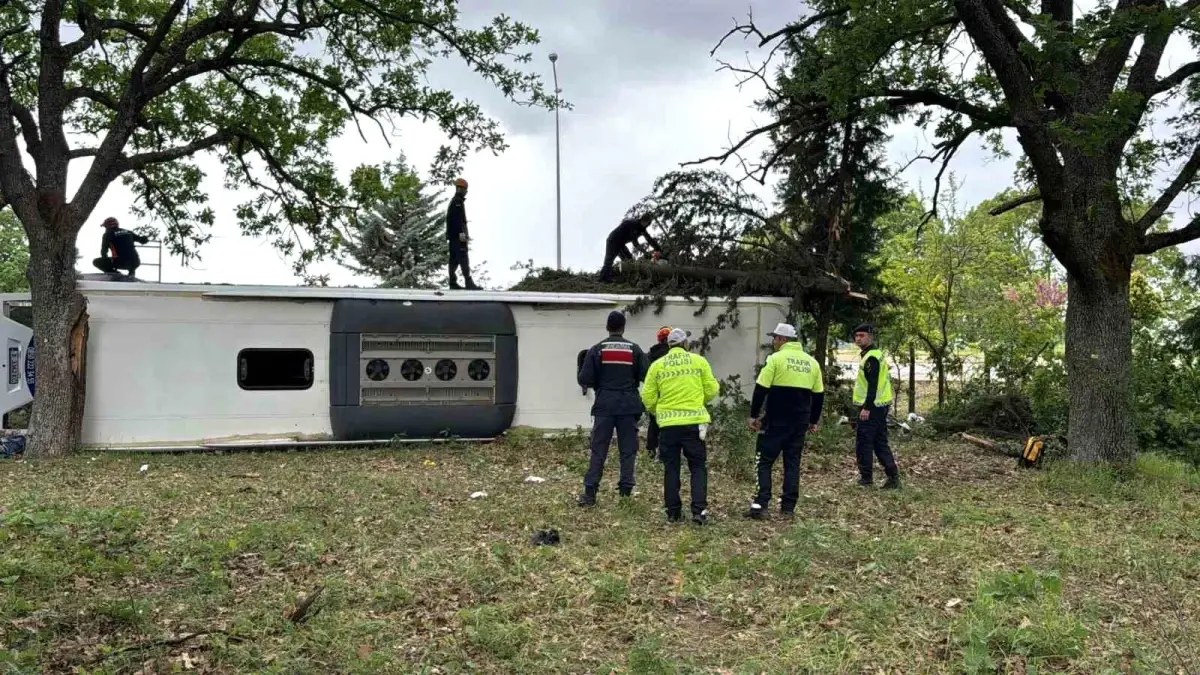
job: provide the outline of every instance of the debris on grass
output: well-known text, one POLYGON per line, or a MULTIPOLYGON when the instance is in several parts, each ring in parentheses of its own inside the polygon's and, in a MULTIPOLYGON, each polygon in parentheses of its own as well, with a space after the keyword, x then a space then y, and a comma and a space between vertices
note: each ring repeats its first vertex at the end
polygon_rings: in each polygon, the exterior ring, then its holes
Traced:
MULTIPOLYGON (((856 488, 852 446, 804 457, 797 519, 750 523, 740 518, 754 479, 730 473, 719 437, 710 447, 709 507, 717 516, 706 529, 663 527, 660 464, 642 461, 637 468, 641 499, 602 499, 594 511, 581 511, 558 489, 497 490, 475 508, 460 508, 485 474, 488 486, 514 485, 535 474, 555 484, 583 476, 587 438, 511 438, 465 453, 386 449, 314 451, 294 462, 284 452, 154 455, 155 474, 171 480, 143 480, 138 470, 147 456, 83 456, 25 462, 0 473, 0 658, 12 672, 425 672, 988 672, 1020 667, 1030 672, 1187 672, 1190 645, 1200 644, 1200 540, 1194 524, 1200 509, 1200 473, 1166 459, 1144 454, 1131 478, 1055 464, 1036 474, 1018 470, 1008 457, 918 437, 895 443, 909 489, 894 494, 856 488)), ((615 464, 605 471, 604 495, 617 478, 615 464)))
POLYGON ((298 624, 302 623, 316 614, 318 610, 312 611, 313 604, 326 588, 322 585, 317 587, 314 591, 297 602, 296 605, 285 612, 286 618, 293 623, 298 624))
POLYGON ((531 539, 531 543, 535 546, 557 546, 561 541, 560 535, 557 529, 549 529, 536 531, 531 539))

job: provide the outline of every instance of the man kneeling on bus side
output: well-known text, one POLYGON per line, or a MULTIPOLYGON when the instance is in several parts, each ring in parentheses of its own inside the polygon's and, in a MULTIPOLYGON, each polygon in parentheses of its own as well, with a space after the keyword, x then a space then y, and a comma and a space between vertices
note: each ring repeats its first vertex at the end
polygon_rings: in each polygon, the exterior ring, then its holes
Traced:
POLYGON ((140 258, 134 243, 147 244, 149 239, 134 232, 120 228, 117 218, 109 217, 104 220, 102 226, 106 229, 102 239, 101 252, 101 257, 94 259, 93 263, 95 267, 103 272, 112 274, 125 269, 130 277, 134 277, 137 269, 140 265, 140 258))
POLYGON ((591 454, 589 468, 585 477, 585 489, 578 501, 580 506, 594 506, 614 430, 617 435, 620 460, 619 492, 622 497, 631 496, 635 483, 635 467, 639 443, 638 424, 644 408, 638 393, 638 384, 644 380, 648 365, 645 354, 637 344, 623 337, 626 321, 622 313, 614 311, 609 314, 606 326, 610 336, 589 349, 583 360, 578 373, 578 384, 596 390, 592 413, 594 421, 591 437, 591 454))
POLYGON ((719 385, 707 360, 686 350, 689 333, 676 327, 668 335, 669 352, 650 366, 641 395, 647 410, 656 416, 659 429, 659 457, 664 469, 664 506, 669 522, 682 521, 682 503, 680 493, 681 454, 687 461, 690 475, 692 521, 699 525, 707 523, 707 449, 699 427, 712 421, 706 405, 719 394, 719 385))
POLYGON ((773 340, 774 353, 769 356, 757 379, 751 403, 749 425, 758 435, 756 443, 757 465, 757 491, 746 517, 765 520, 771 499, 773 467, 777 458, 783 454, 783 480, 780 508, 783 516, 792 517, 799 498, 800 464, 806 432, 817 428, 824 400, 823 380, 821 370, 815 358, 804 351, 798 341, 796 330, 792 325, 780 323, 769 335, 773 340), (765 400, 766 409, 764 418, 759 418, 765 400))

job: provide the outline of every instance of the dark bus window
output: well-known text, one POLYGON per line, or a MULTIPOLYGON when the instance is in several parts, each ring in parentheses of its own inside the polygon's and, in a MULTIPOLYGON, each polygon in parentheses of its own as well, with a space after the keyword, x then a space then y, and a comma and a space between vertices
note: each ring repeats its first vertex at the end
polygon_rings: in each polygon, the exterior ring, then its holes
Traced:
POLYGON ((237 375, 238 385, 244 390, 305 390, 311 387, 313 382, 313 356, 310 350, 302 349, 271 348, 253 348, 241 350, 237 358, 237 375))

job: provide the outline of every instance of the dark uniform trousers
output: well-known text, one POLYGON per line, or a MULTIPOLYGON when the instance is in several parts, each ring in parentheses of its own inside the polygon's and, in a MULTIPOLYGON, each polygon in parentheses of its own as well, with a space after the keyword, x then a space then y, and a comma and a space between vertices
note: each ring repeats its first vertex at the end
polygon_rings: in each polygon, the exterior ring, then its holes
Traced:
POLYGON ((653 415, 649 416, 647 435, 647 449, 652 455, 657 456, 657 451, 660 444, 660 429, 657 423, 657 418, 653 415))
POLYGON ((635 485, 635 466, 639 443, 638 430, 639 414, 632 415, 595 415, 591 438, 591 452, 589 468, 585 477, 585 488, 595 491, 600 483, 614 432, 617 436, 620 462, 620 477, 618 486, 622 493, 629 493, 635 485))
POLYGON ((758 491, 754 501, 765 509, 769 508, 772 495, 772 473, 776 461, 782 454, 783 466, 783 479, 781 499, 781 510, 785 512, 793 512, 799 499, 799 491, 801 456, 808 425, 801 423, 773 423, 768 420, 762 431, 758 436, 756 445, 757 463, 757 481, 758 491))
POLYGON ((677 516, 681 514, 682 506, 681 493, 681 460, 686 459, 690 473, 691 509, 693 516, 700 516, 707 508, 707 451, 705 443, 701 438, 698 425, 666 426, 659 429, 659 456, 664 468, 664 505, 669 516, 677 516))
POLYGON ((449 276, 452 284, 457 282, 456 271, 460 268, 465 281, 470 282, 471 278, 467 246, 462 242, 456 239, 451 239, 449 242, 449 276))
POLYGON ((856 457, 861 478, 865 481, 871 481, 873 477, 873 454, 883 466, 887 477, 898 477, 898 469, 888 440, 887 420, 889 405, 871 407, 868 420, 858 420, 856 427, 856 457))

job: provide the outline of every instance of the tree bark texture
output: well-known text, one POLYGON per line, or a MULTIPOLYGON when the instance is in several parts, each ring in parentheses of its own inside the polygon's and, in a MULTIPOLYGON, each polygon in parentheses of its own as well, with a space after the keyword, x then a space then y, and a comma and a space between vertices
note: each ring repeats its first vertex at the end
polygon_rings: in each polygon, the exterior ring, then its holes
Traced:
POLYGON ((36 390, 31 421, 30 455, 44 457, 62 456, 75 450, 80 444, 85 397, 87 326, 86 301, 76 287, 74 232, 51 231, 47 228, 31 228, 29 273, 36 350, 36 390))
POLYGON ((1068 444, 1070 455, 1075 461, 1129 466, 1137 451, 1132 402, 1132 315, 1129 295, 1133 263, 1139 239, 1136 229, 1124 218, 1116 177, 1120 154, 1091 156, 1067 151, 1065 189, 1057 198, 1044 199, 1042 228, 1044 240, 1067 271, 1068 290, 1065 335, 1069 405, 1068 444))
POLYGON ((945 368, 945 355, 940 353, 935 356, 938 379, 938 407, 940 408, 944 406, 946 402, 947 392, 947 384, 945 368))
POLYGON ((1068 276, 1068 301, 1066 317, 1066 359, 1069 399, 1068 446, 1072 459, 1088 463, 1105 462, 1118 466, 1130 464, 1136 451, 1136 436, 1132 415, 1132 320, 1129 296, 1129 272, 1123 282, 1117 278, 1106 284, 1088 284, 1072 276, 1068 276))

